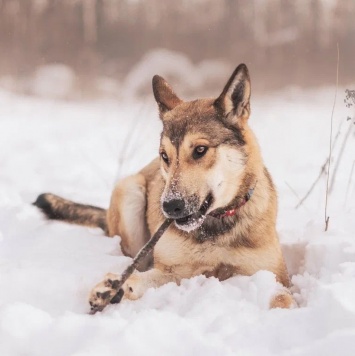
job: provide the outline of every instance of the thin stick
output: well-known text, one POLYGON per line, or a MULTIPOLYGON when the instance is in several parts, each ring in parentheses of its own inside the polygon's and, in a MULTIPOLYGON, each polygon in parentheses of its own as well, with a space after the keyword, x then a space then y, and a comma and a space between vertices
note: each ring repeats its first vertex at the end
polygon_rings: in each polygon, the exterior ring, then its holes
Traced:
POLYGON ((329 190, 330 194, 332 192, 335 181, 335 178, 344 152, 347 141, 353 128, 353 125, 349 125, 348 130, 344 138, 339 154, 334 168, 332 177, 329 190))
POLYGON ((110 302, 119 303, 122 298, 124 293, 121 288, 134 271, 138 266, 142 259, 143 259, 147 256, 149 252, 151 252, 158 241, 173 221, 172 219, 166 219, 156 232, 151 238, 142 248, 138 253, 131 264, 125 269, 121 276, 121 280, 117 283, 113 283, 112 288, 117 291, 116 295, 106 301, 106 304, 99 307, 92 307, 90 314, 94 314, 99 311, 102 311, 110 302))
POLYGON ((346 206, 348 198, 350 187, 351 183, 354 170, 355 165, 355 161, 354 159, 351 170, 349 177, 346 193, 345 206, 346 206))
POLYGON ((299 201, 300 199, 300 198, 298 194, 286 180, 285 183, 290 190, 299 201))
POLYGON ((325 212, 325 231, 329 230, 328 229, 329 219, 328 213, 327 215, 328 199, 329 182, 330 174, 331 159, 332 153, 332 144, 333 124, 333 117, 336 101, 338 88, 339 68, 339 45, 337 42, 337 60, 336 81, 336 88, 333 105, 331 117, 330 137, 329 140, 329 152, 328 163, 329 161, 328 167, 327 178, 326 191, 325 212))
MULTIPOLYGON (((319 181, 325 172, 326 171, 326 167, 328 163, 328 156, 325 161, 321 167, 320 171, 317 177, 312 184, 309 189, 303 197, 304 198, 300 199, 298 203, 295 207, 297 209, 300 207, 309 196, 312 192, 319 181)), ((341 129, 343 122, 344 121, 341 121, 336 135, 333 141, 333 149, 335 148, 339 137, 340 137, 341 129)))
POLYGON ((296 209, 300 207, 309 196, 317 184, 324 173, 325 173, 327 164, 328 164, 328 157, 326 161, 322 166, 318 176, 311 186, 307 193, 305 195, 299 202, 295 207, 296 209))

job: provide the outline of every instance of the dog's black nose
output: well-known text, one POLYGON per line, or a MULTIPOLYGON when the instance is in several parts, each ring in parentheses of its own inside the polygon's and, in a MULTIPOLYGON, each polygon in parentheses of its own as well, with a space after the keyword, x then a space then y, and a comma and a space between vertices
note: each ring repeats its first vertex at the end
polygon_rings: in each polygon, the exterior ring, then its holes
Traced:
POLYGON ((164 201, 162 206, 164 211, 169 217, 174 218, 179 218, 183 217, 185 206, 185 204, 184 200, 180 199, 173 199, 168 201, 164 201))

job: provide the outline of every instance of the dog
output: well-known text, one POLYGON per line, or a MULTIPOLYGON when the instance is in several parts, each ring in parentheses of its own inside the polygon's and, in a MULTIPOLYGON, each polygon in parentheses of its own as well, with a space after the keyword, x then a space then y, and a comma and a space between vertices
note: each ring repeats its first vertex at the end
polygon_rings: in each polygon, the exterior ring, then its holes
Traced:
MULTIPOLYGON (((89 226, 102 228, 108 236, 120 235, 122 252, 133 258, 166 218, 173 219, 173 223, 154 247, 152 268, 148 268, 149 261, 145 262, 143 269, 134 273, 123 285, 124 298, 134 300, 140 298, 148 288, 157 287, 169 282, 179 283, 182 279, 198 275, 213 276, 222 281, 236 275, 252 275, 261 269, 273 272, 283 288, 270 300, 270 307, 290 308, 295 304, 288 290, 290 281, 276 231, 277 196, 273 182, 263 162, 257 141, 249 126, 251 86, 249 73, 246 64, 240 64, 235 70, 217 99, 202 99, 186 102, 180 99, 165 80, 156 74, 152 79, 153 91, 163 126, 160 142, 159 156, 138 173, 120 181, 114 188, 108 210, 72 202, 48 193, 40 195, 34 204, 41 209, 48 218, 89 226)), ((100 308, 118 292, 112 287, 121 277, 110 272, 91 292, 89 302, 92 308, 100 308)))

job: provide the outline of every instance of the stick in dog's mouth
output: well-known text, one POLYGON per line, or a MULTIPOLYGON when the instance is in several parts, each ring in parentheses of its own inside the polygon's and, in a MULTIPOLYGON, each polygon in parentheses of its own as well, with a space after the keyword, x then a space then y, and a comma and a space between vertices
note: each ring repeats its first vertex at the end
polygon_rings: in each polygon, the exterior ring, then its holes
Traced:
POLYGON ((148 253, 150 253, 160 238, 168 228, 172 222, 172 219, 165 219, 165 220, 155 233, 150 239, 141 249, 135 257, 132 262, 124 271, 121 276, 120 280, 110 281, 110 283, 112 290, 118 292, 111 298, 107 298, 102 301, 104 302, 97 305, 95 305, 90 302, 91 309, 89 314, 94 314, 97 312, 101 312, 107 305, 111 303, 115 304, 120 302, 124 295, 124 290, 121 288, 128 278, 129 278, 140 263, 142 259, 146 257, 148 253))
POLYGON ((201 226, 205 219, 207 215, 206 214, 207 211, 212 204, 213 200, 213 196, 210 192, 205 199, 199 210, 195 213, 182 218, 176 219, 175 220, 175 225, 180 229, 184 231, 189 232, 194 230, 201 226))
MULTIPOLYGON (((170 225, 173 220, 171 219, 166 219, 157 231, 147 243, 143 247, 134 259, 132 264, 128 266, 122 275, 120 280, 114 281, 118 283, 112 284, 112 288, 118 292, 112 298, 108 298, 103 304, 95 306, 96 305, 91 305, 91 309, 90 314, 94 314, 101 311, 110 303, 120 303, 124 293, 123 289, 121 287, 137 267, 142 259, 152 250, 157 242, 170 225)), ((181 229, 187 231, 191 231, 202 225, 202 224, 206 217, 206 214, 213 202, 213 198, 212 194, 209 194, 204 201, 198 212, 183 218, 175 220, 175 224, 181 229)))

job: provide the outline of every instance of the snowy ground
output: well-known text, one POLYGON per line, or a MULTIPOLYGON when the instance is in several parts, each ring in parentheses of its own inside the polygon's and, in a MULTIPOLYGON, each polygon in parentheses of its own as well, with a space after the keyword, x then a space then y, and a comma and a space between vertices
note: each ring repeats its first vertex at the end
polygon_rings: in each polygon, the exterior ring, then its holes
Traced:
MULTIPOLYGON (((98 230, 46 221, 30 203, 42 192, 48 191, 82 202, 106 207, 115 178, 134 172, 154 157, 157 151, 160 125, 152 99, 146 103, 117 104, 110 101, 83 103, 64 103, 17 96, 0 91, 0 355, 186 355, 355 355, 355 171, 349 186, 349 179, 355 156, 355 136, 351 134, 345 147, 329 202, 330 223, 328 232, 324 233, 324 203, 325 177, 321 180, 308 200, 297 210, 294 206, 316 178, 328 154, 329 126, 334 89, 323 89, 316 91, 291 90, 253 99, 251 125, 257 134, 266 163, 277 184, 280 202, 278 228, 293 284, 293 293, 301 308, 290 310, 266 310, 265 296, 275 287, 274 275, 264 270, 251 277, 235 277, 222 283, 202 276, 183 281, 181 286, 169 284, 155 290, 149 290, 141 300, 108 307, 102 314, 88 315, 87 295, 90 289, 108 272, 121 271, 131 260, 121 254, 118 237, 109 240, 98 230)), ((334 119, 334 137, 341 122, 341 134, 333 152, 336 159, 349 126, 355 127, 346 117, 353 114, 345 108, 343 91, 339 90, 334 119)))

